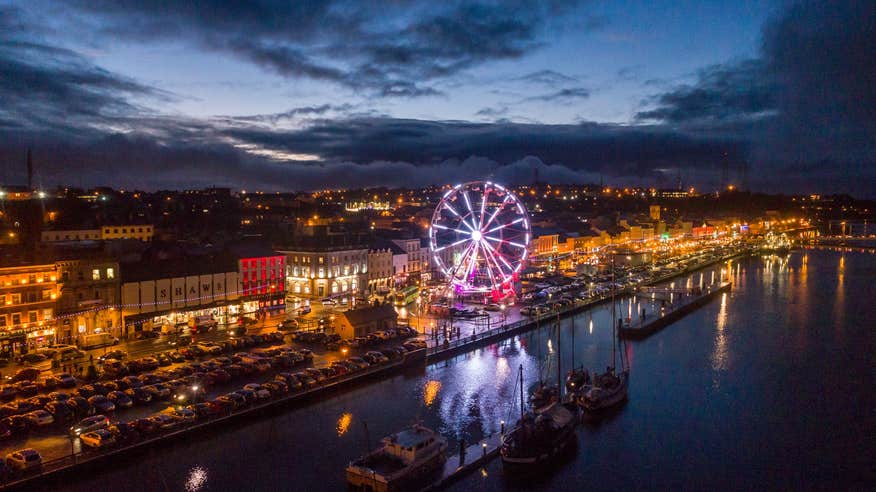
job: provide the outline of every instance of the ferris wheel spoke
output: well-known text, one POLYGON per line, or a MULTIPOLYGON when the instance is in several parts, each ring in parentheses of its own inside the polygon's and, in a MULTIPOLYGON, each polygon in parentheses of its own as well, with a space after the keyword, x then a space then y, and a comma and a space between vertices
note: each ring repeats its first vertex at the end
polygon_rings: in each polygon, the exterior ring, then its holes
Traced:
POLYGON ((475 242, 471 242, 463 251, 463 253, 460 258, 458 263, 453 267, 452 272, 452 276, 456 279, 460 267, 464 267, 466 264, 466 260, 473 248, 475 242))
POLYGON ((478 222, 476 214, 473 209, 467 192, 465 190, 462 194, 468 210, 470 212, 463 219, 463 223, 470 227, 472 231, 478 230, 478 222), (469 226, 465 218, 471 217, 472 224, 469 226))
POLYGON ((477 259, 477 252, 479 244, 473 241, 473 245, 471 257, 469 261, 465 271, 465 278, 466 282, 470 277, 474 270, 477 259))
MULTIPOLYGON (((451 247, 454 247, 465 242, 470 240, 469 238, 465 238, 460 240, 453 243, 438 247, 433 250, 433 252, 438 252, 451 247)), ((457 232, 461 232, 463 231, 459 231, 457 232)))
POLYGON ((459 218, 461 223, 466 226, 469 230, 469 231, 473 230, 472 228, 461 214, 454 209, 449 203, 445 201, 444 203, 444 207, 446 208, 457 217, 459 218))
POLYGON ((483 220, 484 222, 485 208, 487 199, 489 192, 489 186, 485 184, 484 190, 482 196, 480 211, 480 215, 478 219, 478 227, 479 229, 484 227, 483 220))
MULTIPOLYGON (((490 244, 485 244, 486 248, 484 249, 487 251, 488 263, 491 261, 495 266, 497 272, 501 274, 504 279, 505 274, 495 257, 495 251, 488 245, 490 244)), ((492 272, 492 271, 492 267, 488 269, 492 272)), ((492 273, 491 274, 491 280, 493 277, 492 273)))
POLYGON ((505 228, 516 224, 524 220, 525 219, 521 217, 509 223, 500 225, 493 228, 483 233, 484 234, 488 234, 505 228))
POLYGON ((510 196, 506 195, 503 201, 497 208, 486 223, 481 226, 483 228, 489 227, 489 226, 493 221, 496 217, 502 210, 509 200, 510 196))
MULTIPOLYGON (((501 267, 497 258, 497 256, 501 258, 501 252, 494 248, 486 242, 484 242, 485 246, 485 249, 488 253, 496 265, 498 270, 504 277, 505 273, 501 267)), ((496 239, 490 238, 494 240, 496 239)))
MULTIPOLYGON (((460 229, 456 229, 438 224, 436 223, 432 225, 432 226, 439 229, 451 231, 463 234, 470 234, 470 231, 465 231, 460 229)), ((464 222, 462 222, 466 225, 469 225, 464 222)))

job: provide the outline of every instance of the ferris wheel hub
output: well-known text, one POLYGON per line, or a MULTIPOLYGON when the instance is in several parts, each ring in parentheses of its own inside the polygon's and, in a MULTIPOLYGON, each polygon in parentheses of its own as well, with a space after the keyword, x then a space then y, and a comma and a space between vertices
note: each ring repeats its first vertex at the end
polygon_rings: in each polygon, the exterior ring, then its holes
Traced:
POLYGON ((482 234, 480 231, 476 230, 474 231, 472 231, 471 236, 473 241, 480 241, 482 238, 482 234))

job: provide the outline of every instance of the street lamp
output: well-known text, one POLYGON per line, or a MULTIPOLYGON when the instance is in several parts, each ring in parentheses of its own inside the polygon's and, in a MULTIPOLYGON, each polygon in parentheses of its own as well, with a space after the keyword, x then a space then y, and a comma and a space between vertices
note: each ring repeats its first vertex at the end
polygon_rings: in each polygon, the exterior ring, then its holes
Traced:
POLYGON ((503 318, 503 328, 505 327, 507 318, 506 306, 504 303, 500 303, 500 310, 502 314, 503 318))

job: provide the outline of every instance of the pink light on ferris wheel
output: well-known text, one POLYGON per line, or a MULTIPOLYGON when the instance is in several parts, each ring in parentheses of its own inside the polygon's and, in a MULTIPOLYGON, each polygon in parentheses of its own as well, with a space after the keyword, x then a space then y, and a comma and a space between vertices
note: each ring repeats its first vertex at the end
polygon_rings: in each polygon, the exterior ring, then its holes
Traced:
POLYGON ((478 181, 457 185, 444 194, 433 214, 429 235, 430 245, 434 260, 446 278, 458 292, 505 292, 524 266, 531 234, 528 214, 522 203, 513 192, 495 183, 478 181))

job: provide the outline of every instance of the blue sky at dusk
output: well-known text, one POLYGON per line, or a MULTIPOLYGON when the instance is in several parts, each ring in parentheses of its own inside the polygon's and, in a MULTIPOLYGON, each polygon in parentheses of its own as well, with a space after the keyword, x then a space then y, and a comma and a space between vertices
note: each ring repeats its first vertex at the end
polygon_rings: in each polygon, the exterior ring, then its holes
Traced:
POLYGON ((0 96, 0 153, 5 169, 0 181, 20 181, 25 148, 33 147, 41 180, 50 185, 66 183, 151 188, 219 185, 291 189, 327 187, 418 185, 444 181, 448 175, 526 182, 535 167, 547 180, 581 182, 601 180, 669 187, 682 175, 686 182, 706 188, 716 185, 718 170, 728 167, 733 179, 753 188, 769 188, 780 181, 792 191, 823 190, 864 194, 876 184, 873 110, 874 14, 865 2, 716 1, 598 2, 389 1, 385 2, 200 2, 195 6, 174 1, 9 2, 0 6, 0 96))

